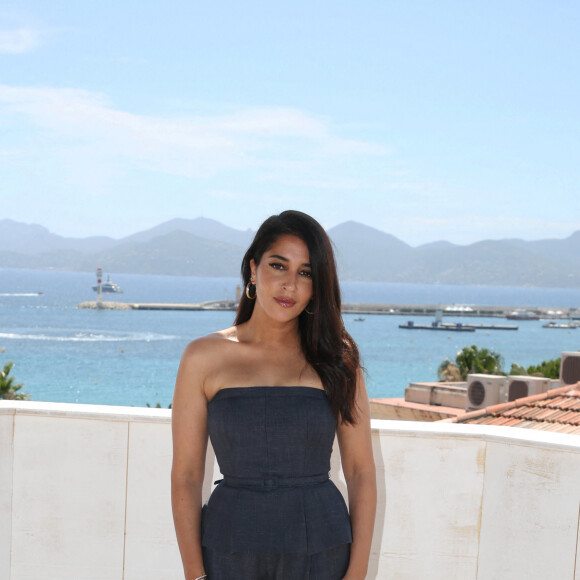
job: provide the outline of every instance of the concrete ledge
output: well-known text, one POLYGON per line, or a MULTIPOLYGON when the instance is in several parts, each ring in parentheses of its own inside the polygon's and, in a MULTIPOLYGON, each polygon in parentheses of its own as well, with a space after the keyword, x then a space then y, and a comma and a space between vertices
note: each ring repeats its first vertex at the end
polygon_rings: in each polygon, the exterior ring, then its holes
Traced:
POLYGON ((100 420, 117 421, 157 421, 171 422, 171 410, 155 408, 99 405, 26 401, 8 401, 0 400, 0 415, 27 415, 81 418, 92 418, 100 420))
MULTIPOLYGON (((459 424, 372 420, 372 441, 378 477, 378 508, 368 579, 482 580, 488 578, 513 578, 574 580, 578 545, 578 507, 580 503, 580 437, 572 435, 523 429, 459 424)), ((0 578, 8 580, 103 580, 183 580, 183 575, 172 523, 170 501, 171 440, 170 410, 29 402, 2 401, 0 405, 0 578)), ((220 474, 210 447, 206 463, 203 496, 207 497, 220 474)), ((331 476, 341 491, 346 492, 337 447, 331 459, 331 476)))

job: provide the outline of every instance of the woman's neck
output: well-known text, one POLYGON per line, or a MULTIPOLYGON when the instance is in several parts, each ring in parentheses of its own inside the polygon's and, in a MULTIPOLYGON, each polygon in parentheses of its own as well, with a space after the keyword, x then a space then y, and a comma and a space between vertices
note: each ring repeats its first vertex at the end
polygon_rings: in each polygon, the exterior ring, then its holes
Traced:
POLYGON ((291 346, 299 348, 301 344, 297 319, 285 322, 274 321, 270 318, 265 316, 260 310, 255 310, 249 320, 238 327, 238 339, 243 342, 253 342, 259 344, 267 345, 272 347, 283 346, 287 348, 291 346))

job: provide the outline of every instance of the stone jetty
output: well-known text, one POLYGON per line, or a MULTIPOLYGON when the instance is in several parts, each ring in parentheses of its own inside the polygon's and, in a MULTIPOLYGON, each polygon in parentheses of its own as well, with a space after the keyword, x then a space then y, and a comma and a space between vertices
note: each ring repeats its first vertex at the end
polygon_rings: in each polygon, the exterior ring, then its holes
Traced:
MULTIPOLYGON (((434 317, 440 312, 443 317, 483 317, 504 318, 509 314, 517 310, 521 310, 521 306, 469 306, 469 308, 456 308, 452 306, 432 305, 400 304, 380 304, 346 303, 343 307, 343 313, 361 315, 381 315, 426 316, 434 317)), ((224 299, 199 303, 133 303, 102 301, 104 302, 89 301, 80 303, 77 308, 86 309, 123 310, 166 310, 195 311, 235 311, 237 307, 237 301, 224 299)), ((556 313, 553 308, 541 307, 528 307, 524 309, 537 315, 542 319, 565 319, 572 316, 576 317, 580 314, 578 309, 560 309, 556 313)))

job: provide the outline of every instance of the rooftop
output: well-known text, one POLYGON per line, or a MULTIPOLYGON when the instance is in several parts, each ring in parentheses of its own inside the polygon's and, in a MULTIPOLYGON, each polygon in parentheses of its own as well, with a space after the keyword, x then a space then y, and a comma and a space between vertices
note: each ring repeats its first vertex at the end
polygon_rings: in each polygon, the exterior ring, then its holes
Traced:
POLYGON ((421 421, 437 421, 458 416, 464 414, 467 403, 466 395, 467 391, 467 382, 413 382, 406 387, 404 398, 380 398, 370 399, 371 417, 375 419, 387 419, 421 421))
POLYGON ((580 434, 580 382, 573 385, 567 385, 536 395, 520 398, 511 402, 498 404, 443 420, 444 422, 471 424, 505 426, 573 434, 580 434))

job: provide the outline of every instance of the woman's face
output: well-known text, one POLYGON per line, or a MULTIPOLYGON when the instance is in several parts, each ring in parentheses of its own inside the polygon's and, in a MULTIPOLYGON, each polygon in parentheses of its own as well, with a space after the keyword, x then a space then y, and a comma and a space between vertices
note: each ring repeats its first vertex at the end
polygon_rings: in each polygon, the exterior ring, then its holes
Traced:
POLYGON ((302 239, 292 235, 282 235, 277 240, 262 256, 260 263, 256 264, 254 260, 250 261, 252 280, 256 287, 256 303, 268 314, 276 320, 288 320, 298 317, 307 306, 313 295, 312 278, 308 248, 302 239))

